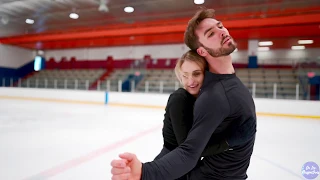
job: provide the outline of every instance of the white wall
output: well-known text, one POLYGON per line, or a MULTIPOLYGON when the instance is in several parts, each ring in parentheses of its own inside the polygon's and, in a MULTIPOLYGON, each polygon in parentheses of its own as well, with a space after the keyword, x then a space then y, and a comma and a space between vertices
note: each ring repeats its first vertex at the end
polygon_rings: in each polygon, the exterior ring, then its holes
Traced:
MULTIPOLYGON (((108 98, 108 104, 114 106, 127 106, 139 108, 143 107, 164 108, 168 100, 169 94, 156 94, 134 93, 127 93, 111 92, 107 93, 103 92, 93 91, 65 90, 43 89, 12 88, 0 88, 0 99, 18 99, 48 101, 59 101, 80 103, 97 104, 104 104, 106 99, 106 94, 108 98)), ((262 113, 272 115, 284 115, 317 116, 320 120, 320 101, 289 100, 258 99, 254 99, 257 113, 262 113)))
POLYGON ((108 92, 108 104, 114 105, 123 104, 137 106, 149 106, 164 107, 166 106, 169 95, 167 94, 139 93, 134 93, 126 92, 128 93, 114 92, 108 92))
MULTIPOLYGON (((295 50, 285 49, 273 50, 261 52, 257 52, 258 60, 258 64, 286 64, 290 65, 294 64, 298 62, 313 61, 318 60, 316 61, 320 61, 320 48, 309 48, 311 49, 301 50, 295 50)), ((242 63, 248 63, 247 52, 248 51, 240 51, 232 53, 233 62, 242 63)))
POLYGON ((8 26, 4 25, 2 25, 1 21, 0 24, 0 37, 7 37, 16 35, 20 35, 25 33, 25 29, 15 30, 14 30, 8 26))
POLYGON ((309 61, 314 61, 318 59, 319 62, 320 60, 320 48, 309 48, 311 49, 301 50, 294 50, 288 49, 290 50, 284 49, 278 50, 274 50, 263 52, 258 52, 258 61, 259 61, 265 64, 277 64, 278 61, 276 60, 280 60, 279 61, 282 65, 284 61, 287 64, 292 64, 292 61, 296 62, 309 61))
POLYGON ((320 114, 320 101, 316 101, 296 100, 276 100, 268 99, 256 98, 255 100, 254 98, 256 108, 256 112, 261 113, 271 113, 282 114, 287 115, 285 114, 294 115, 308 115, 319 116, 320 114))
MULTIPOLYGON (((190 49, 185 44, 169 44, 167 45, 161 45, 139 46, 110 47, 98 48, 84 48, 80 49, 60 50, 52 50, 46 51, 46 58, 54 57, 57 62, 61 61, 61 57, 66 57, 69 59, 73 56, 75 56, 77 60, 101 60, 106 59, 107 56, 112 56, 116 59, 129 59, 127 58, 140 59, 145 55, 149 54, 153 58, 178 58, 184 53, 190 49)), ((320 57, 320 49, 294 50, 287 49, 273 50, 265 52, 258 52, 258 64, 275 64, 279 63, 284 64, 292 64, 293 60, 295 62, 304 61, 308 59, 312 59, 315 60, 320 57)), ((248 59, 247 50, 232 53, 233 62, 242 63, 248 63, 248 59)))
POLYGON ((21 48, 7 45, 0 44, 0 67, 13 68, 18 68, 34 59, 35 55, 33 51, 31 50, 21 48))
MULTIPOLYGON (((112 56, 116 59, 141 59, 148 54, 153 58, 178 58, 190 48, 183 44, 170 44, 168 45, 137 46, 116 47, 90 48, 59 50, 53 50, 45 51, 45 55, 48 61, 49 57, 54 57, 57 62, 61 61, 61 57, 66 57, 69 59, 73 56, 75 56, 77 60, 104 60, 108 56, 112 56)), ((320 49, 294 50, 288 50, 284 49, 280 50, 273 50, 265 52, 258 52, 258 64, 276 64, 278 63, 291 65, 294 62, 304 61, 308 59, 316 60, 320 61, 320 49)), ((17 68, 33 60, 35 55, 34 51, 12 46, 0 44, 0 67, 17 68)), ((235 63, 248 63, 247 51, 240 51, 232 53, 233 61, 235 63)))
MULTIPOLYGON (((258 98, 254 99, 256 107, 256 113, 271 114, 290 115, 313 116, 320 116, 320 101, 315 101, 293 100, 286 100, 276 99, 278 100, 268 99, 258 98)), ((148 106, 154 106, 165 107, 169 96, 168 94, 155 94, 133 93, 124 93, 108 92, 109 99, 108 104, 120 104, 131 105, 139 107, 148 106)))
POLYGON ((105 102, 105 92, 91 91, 69 90, 63 90, 43 89, 15 88, 1 87, 0 90, 0 99, 2 98, 15 99, 43 101, 64 102, 84 103, 89 104, 104 104, 105 102))
POLYGON ((133 46, 115 47, 93 48, 69 49, 71 50, 50 50, 45 52, 45 56, 47 60, 51 57, 54 57, 57 62, 61 61, 61 57, 67 57, 69 61, 72 56, 75 56, 77 60, 105 60, 108 56, 112 56, 116 59, 142 59, 145 55, 150 54, 154 58, 176 58, 180 57, 180 56, 189 49, 183 44, 170 44, 168 45, 160 45, 138 46, 133 46))

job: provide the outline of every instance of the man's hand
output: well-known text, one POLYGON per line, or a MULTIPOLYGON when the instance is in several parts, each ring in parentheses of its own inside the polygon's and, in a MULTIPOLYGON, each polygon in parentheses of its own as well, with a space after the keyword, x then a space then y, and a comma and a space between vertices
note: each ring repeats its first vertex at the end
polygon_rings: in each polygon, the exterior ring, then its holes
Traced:
POLYGON ((112 168, 111 170, 112 176, 112 180, 139 180, 141 179, 142 169, 142 164, 137 158, 135 154, 128 153, 124 153, 119 155, 119 157, 122 159, 118 160, 113 160, 111 163, 112 168))

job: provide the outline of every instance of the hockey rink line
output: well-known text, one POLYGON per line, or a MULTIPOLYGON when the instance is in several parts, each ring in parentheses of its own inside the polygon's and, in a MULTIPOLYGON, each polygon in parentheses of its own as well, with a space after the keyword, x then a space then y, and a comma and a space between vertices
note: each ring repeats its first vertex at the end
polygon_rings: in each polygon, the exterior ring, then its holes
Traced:
POLYGON ((155 130, 158 130, 162 128, 163 124, 161 124, 149 129, 145 130, 134 135, 119 141, 106 146, 89 153, 80 157, 72 159, 63 163, 43 171, 39 173, 29 177, 22 179, 25 180, 31 180, 46 179, 48 178, 64 172, 96 158, 104 154, 134 141, 145 136, 155 132, 155 130))

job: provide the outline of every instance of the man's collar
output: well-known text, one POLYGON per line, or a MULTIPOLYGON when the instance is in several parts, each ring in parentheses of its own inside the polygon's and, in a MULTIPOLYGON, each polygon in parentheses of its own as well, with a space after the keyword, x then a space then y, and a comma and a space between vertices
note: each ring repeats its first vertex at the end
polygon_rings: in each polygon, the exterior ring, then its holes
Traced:
POLYGON ((236 74, 235 73, 231 74, 216 74, 209 71, 205 71, 204 83, 203 84, 205 85, 213 81, 221 80, 226 79, 232 78, 236 76, 236 74))

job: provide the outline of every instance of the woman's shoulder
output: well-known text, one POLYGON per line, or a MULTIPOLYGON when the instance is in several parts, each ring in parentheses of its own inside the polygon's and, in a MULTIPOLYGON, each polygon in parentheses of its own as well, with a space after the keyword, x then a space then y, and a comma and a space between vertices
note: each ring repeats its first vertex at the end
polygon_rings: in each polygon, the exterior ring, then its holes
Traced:
POLYGON ((176 90, 170 95, 173 96, 186 96, 190 95, 188 91, 183 88, 180 88, 176 90))
POLYGON ((188 91, 183 88, 180 88, 174 91, 174 92, 170 94, 170 99, 179 100, 187 100, 191 98, 192 98, 192 96, 188 91))

